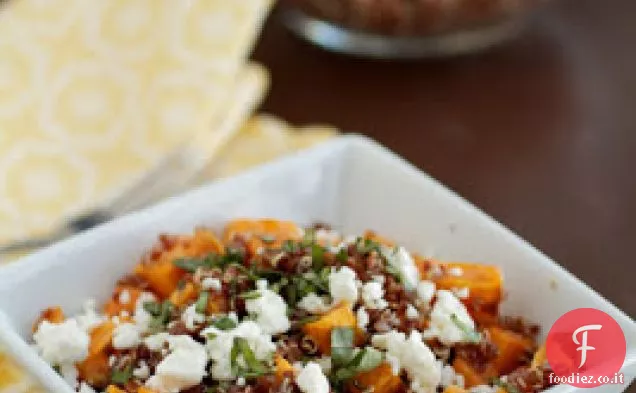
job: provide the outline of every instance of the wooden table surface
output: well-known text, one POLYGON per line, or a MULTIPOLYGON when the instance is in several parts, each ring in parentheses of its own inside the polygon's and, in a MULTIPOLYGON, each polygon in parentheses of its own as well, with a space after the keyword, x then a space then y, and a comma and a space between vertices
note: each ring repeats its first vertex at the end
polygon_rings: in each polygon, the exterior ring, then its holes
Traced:
POLYGON ((275 17, 270 18, 253 56, 271 69, 274 84, 262 110, 282 116, 293 123, 325 122, 373 137, 446 184, 533 243, 632 316, 636 316, 636 114, 636 0, 562 0, 542 10, 525 35, 509 45, 484 54, 446 60, 411 62, 386 62, 361 60, 330 54, 296 39, 282 27, 275 17))

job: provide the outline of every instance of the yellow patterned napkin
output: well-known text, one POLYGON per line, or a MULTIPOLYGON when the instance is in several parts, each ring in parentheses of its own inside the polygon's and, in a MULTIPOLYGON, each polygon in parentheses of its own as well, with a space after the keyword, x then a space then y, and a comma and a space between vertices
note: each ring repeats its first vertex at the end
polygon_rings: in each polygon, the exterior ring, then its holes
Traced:
POLYGON ((90 0, 13 0, 4 3, 0 15, 0 241, 45 231, 60 217, 83 209, 112 194, 150 168, 169 151, 200 129, 211 129, 228 104, 227 96, 272 0, 90 0))

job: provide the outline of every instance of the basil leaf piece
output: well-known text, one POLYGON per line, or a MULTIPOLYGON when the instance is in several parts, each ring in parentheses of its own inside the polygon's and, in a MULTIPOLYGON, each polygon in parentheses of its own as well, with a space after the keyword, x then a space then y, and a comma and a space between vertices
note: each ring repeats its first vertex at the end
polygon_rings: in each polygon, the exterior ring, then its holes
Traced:
POLYGON ((370 347, 367 347, 362 350, 357 355, 349 366, 349 367, 354 369, 358 373, 364 372, 372 370, 376 368, 382 363, 383 359, 382 353, 374 348, 370 347))
POLYGON ((111 382, 112 382, 119 385, 123 385, 127 383, 132 377, 133 371, 132 365, 127 365, 124 369, 120 370, 116 369, 112 371, 111 376, 111 382))
POLYGON ((349 363, 353 355, 354 332, 352 328, 348 327, 337 327, 332 329, 331 334, 331 357, 334 367, 343 366, 349 363))
POLYGON ((245 338, 239 337, 235 337, 234 341, 235 345, 238 345, 239 349, 242 354, 249 371, 262 374, 266 372, 266 369, 264 365, 258 361, 254 353, 250 347, 248 342, 245 338))
POLYGON ((334 327, 331 332, 331 348, 353 348, 354 338, 354 332, 353 328, 349 327, 334 327))
POLYGON ((160 306, 159 312, 150 320, 149 324, 149 328, 154 332, 159 331, 164 328, 169 321, 171 316, 174 309, 174 305, 168 300, 165 300, 160 306))
POLYGON ((347 368, 341 368, 336 371, 335 376, 336 380, 340 380, 341 381, 353 378, 355 376, 358 374, 355 370, 347 368))
POLYGON ((220 330, 229 330, 233 329, 237 327, 236 321, 226 316, 217 319, 211 324, 215 327, 220 330))
POLYGON ((209 297, 209 292, 205 291, 200 292, 200 293, 195 305, 195 311, 200 314, 204 314, 205 315, 207 308, 209 297))
POLYGON ((472 343, 478 343, 482 341, 482 335, 475 330, 471 328, 458 318, 456 314, 451 314, 450 318, 453 323, 463 332, 467 340, 472 343))

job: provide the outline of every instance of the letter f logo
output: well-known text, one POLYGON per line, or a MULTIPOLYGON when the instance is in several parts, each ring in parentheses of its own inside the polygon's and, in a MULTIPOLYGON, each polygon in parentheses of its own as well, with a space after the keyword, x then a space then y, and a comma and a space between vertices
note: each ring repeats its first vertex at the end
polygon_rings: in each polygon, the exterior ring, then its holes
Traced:
POLYGON ((587 355, 587 351, 595 350, 595 348, 587 345, 588 341, 588 331, 593 330, 602 330, 602 325, 598 324, 596 325, 588 325, 582 326, 575 330, 572 336, 572 339, 575 344, 580 345, 576 350, 581 352, 581 361, 578 367, 580 369, 585 364, 587 355), (582 333, 582 339, 580 343, 577 337, 579 333, 582 333))

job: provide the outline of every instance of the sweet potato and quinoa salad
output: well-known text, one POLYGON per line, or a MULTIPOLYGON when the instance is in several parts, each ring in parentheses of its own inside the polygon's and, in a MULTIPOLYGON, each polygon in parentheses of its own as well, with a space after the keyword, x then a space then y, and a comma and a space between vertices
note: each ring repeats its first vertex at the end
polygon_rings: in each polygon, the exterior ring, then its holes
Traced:
POLYGON ((532 393, 548 388, 544 351, 537 346, 538 328, 517 318, 499 316, 498 307, 502 297, 502 275, 496 267, 467 263, 447 263, 420 257, 370 231, 358 237, 345 237, 321 224, 304 229, 291 222, 272 220, 236 220, 227 224, 220 239, 211 230, 200 228, 191 235, 161 235, 157 244, 144 256, 131 275, 119 279, 111 298, 96 311, 95 301, 87 301, 81 314, 68 318, 58 306, 43 311, 33 327, 33 342, 41 357, 50 364, 79 392, 136 393, 473 393, 532 393))

